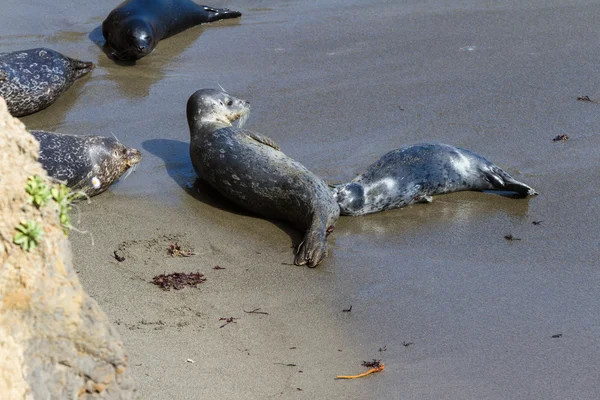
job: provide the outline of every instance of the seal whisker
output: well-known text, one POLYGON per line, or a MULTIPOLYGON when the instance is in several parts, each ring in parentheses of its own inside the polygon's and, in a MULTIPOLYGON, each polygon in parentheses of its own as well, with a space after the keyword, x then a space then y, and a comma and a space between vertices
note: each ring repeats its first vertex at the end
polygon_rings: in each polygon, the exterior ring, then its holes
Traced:
POLYGON ((111 131, 110 132, 113 137, 114 137, 117 142, 118 143, 120 144, 121 142, 120 141, 115 134, 111 131))
POLYGON ((224 93, 228 93, 226 89, 225 89, 216 81, 214 81, 224 93))
POLYGON ((248 111, 247 113, 241 116, 238 120, 237 128, 240 129, 244 126, 249 117, 250 112, 248 111))

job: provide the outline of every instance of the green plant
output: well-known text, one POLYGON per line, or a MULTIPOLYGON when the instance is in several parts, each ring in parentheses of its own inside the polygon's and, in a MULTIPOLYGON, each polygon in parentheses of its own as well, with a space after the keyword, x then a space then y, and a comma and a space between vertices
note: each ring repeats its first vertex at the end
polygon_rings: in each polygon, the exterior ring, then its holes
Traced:
POLYGON ((82 197, 86 197, 85 193, 79 192, 72 192, 65 184, 61 184, 52 188, 51 191, 52 198, 56 201, 59 206, 59 219, 62 227, 65 234, 68 234, 68 231, 73 228, 71 224, 69 213, 71 209, 71 203, 76 199, 82 197))
POLYGON ((27 201, 33 204, 39 208, 47 203, 52 197, 50 188, 43 180, 39 175, 35 175, 28 178, 26 185, 26 192, 30 195, 27 201))
POLYGON ((17 232, 14 236, 13 240, 15 244, 20 245, 24 251, 29 251, 35 248, 40 242, 43 236, 43 231, 41 226, 37 223, 33 221, 25 221, 20 223, 16 228, 17 232))

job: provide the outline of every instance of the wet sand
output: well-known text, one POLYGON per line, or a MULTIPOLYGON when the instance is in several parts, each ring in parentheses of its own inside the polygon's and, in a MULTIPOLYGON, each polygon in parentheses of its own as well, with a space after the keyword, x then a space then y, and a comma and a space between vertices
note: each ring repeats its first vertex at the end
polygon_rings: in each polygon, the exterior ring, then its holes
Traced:
POLYGON ((599 104, 577 101, 579 95, 600 101, 599 44, 596 33, 600 4, 587 1, 569 1, 550 7, 545 1, 459 2, 334 1, 225 1, 212 4, 242 10, 243 18, 197 27, 160 43, 156 51, 133 66, 115 65, 96 44, 100 22, 118 2, 58 1, 56 6, 45 2, 8 0, 0 17, 0 50, 7 51, 44 46, 99 65, 90 76, 80 80, 50 108, 23 119, 28 128, 85 134, 116 135, 124 143, 143 151, 144 160, 133 174, 87 204, 81 204, 78 228, 91 234, 71 233, 75 261, 84 287, 116 324, 125 342, 142 399, 263 399, 267 398, 346 399, 596 399, 600 390, 600 297, 599 104), (484 193, 460 193, 435 197, 433 202, 364 217, 342 218, 330 240, 330 257, 316 269, 292 266, 292 247, 300 236, 287 226, 254 217, 197 183, 189 158, 185 103, 194 90, 218 85, 253 104, 247 127, 273 138, 285 152, 330 181, 349 180, 386 151, 415 142, 438 141, 468 148, 485 156, 541 193, 537 198, 517 200, 484 193), (163 292, 148 281, 164 272, 202 272, 208 280, 197 289, 163 292), (335 375, 363 373, 362 361, 376 358, 387 364, 383 373, 352 381, 335 381, 335 375), (169 257, 166 248, 175 241, 197 254, 186 258, 169 257), (126 260, 118 263, 111 254, 118 248, 126 260), (568 142, 553 143, 553 137, 567 133, 568 142), (221 328, 225 317, 239 318, 221 328), (258 308, 269 315, 245 313, 258 308), (522 239, 507 242, 505 234, 522 239))

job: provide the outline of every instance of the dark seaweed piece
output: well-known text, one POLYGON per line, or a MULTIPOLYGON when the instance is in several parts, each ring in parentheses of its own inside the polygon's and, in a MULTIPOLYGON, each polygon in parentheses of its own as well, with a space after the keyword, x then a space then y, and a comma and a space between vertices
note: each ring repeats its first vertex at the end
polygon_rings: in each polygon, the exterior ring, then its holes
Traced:
POLYGON ((121 262, 125 261, 125 257, 121 256, 118 255, 116 250, 112 253, 114 254, 114 258, 119 262, 121 262))
POLYGON ((554 139, 553 137, 553 142, 565 142, 569 139, 568 135, 564 134, 560 135, 557 135, 554 139))
POLYGON ((577 99, 579 101, 593 102, 590 98, 590 97, 586 95, 587 96, 578 96, 577 99))
POLYGON ((269 313, 260 311, 259 312, 260 308, 256 308, 256 309, 249 311, 242 310, 245 312, 243 313, 254 314, 258 314, 269 315, 269 313))
POLYGON ((377 368, 381 367, 381 360, 374 359, 371 361, 363 361, 361 365, 365 367, 372 368, 377 368))
POLYGON ((536 221, 532 221, 532 224, 538 226, 536 225, 541 225, 544 221, 542 220, 538 220, 536 221))
POLYGON ((199 273, 173 273, 168 275, 164 274, 158 275, 153 278, 152 283, 158 286, 162 289, 167 291, 172 288, 176 290, 182 289, 186 286, 197 288, 195 287, 200 284, 206 281, 203 274, 199 273))
POLYGON ((221 267, 217 265, 215 266, 211 269, 218 270, 222 270, 226 269, 225 267, 221 267))
POLYGON ((378 351, 381 352, 383 352, 387 350, 387 345, 382 346, 384 347, 380 347, 378 351))
POLYGON ((505 235, 504 238, 508 241, 514 241, 521 240, 523 239, 515 237, 511 234, 507 235, 505 235))
POLYGON ((352 310, 352 305, 347 309, 343 309, 342 312, 347 313, 351 312, 352 310))
POLYGON ((224 324, 219 327, 222 328, 228 324, 231 323, 237 323, 234 321, 240 318, 228 317, 223 317, 218 320, 220 321, 225 321, 225 323, 224 324))
POLYGON ((562 333, 557 334, 553 335, 552 334, 551 338, 561 338, 563 336, 562 333))
POLYGON ((407 347, 415 343, 412 342, 409 342, 403 341, 402 344, 405 347, 407 347))

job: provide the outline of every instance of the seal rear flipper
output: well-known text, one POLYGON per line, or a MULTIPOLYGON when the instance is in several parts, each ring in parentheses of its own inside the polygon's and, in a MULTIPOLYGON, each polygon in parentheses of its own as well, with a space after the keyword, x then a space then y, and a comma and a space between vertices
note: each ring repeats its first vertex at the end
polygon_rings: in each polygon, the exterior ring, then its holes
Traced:
POLYGON ((299 265, 307 265, 310 269, 315 267, 327 256, 327 241, 326 234, 312 230, 308 230, 299 246, 295 257, 294 264, 299 265))
POLYGON ((484 172, 485 177, 493 186, 493 190, 506 190, 515 192, 524 197, 529 196, 537 195, 538 194, 534 189, 527 185, 514 179, 507 173, 498 167, 493 167, 490 172, 484 172))
POLYGON ((69 60, 71 64, 75 70, 74 75, 74 79, 78 79, 88 73, 94 68, 94 64, 91 62, 82 61, 69 58, 69 60))
POLYGON ((222 9, 204 6, 204 10, 208 13, 208 17, 207 22, 212 22, 224 19, 237 18, 242 16, 241 12, 232 10, 225 8, 222 9))

